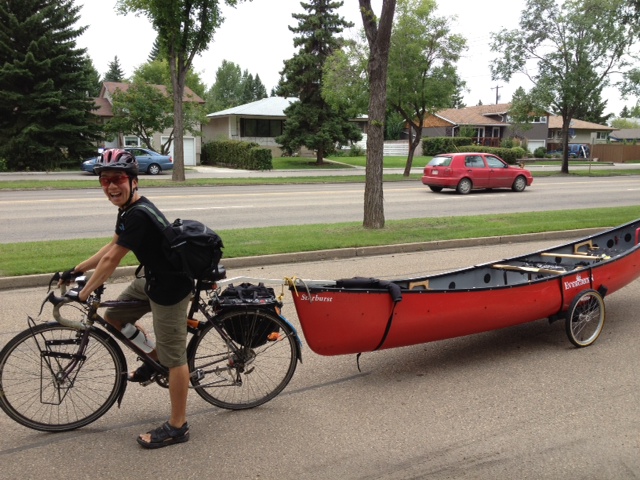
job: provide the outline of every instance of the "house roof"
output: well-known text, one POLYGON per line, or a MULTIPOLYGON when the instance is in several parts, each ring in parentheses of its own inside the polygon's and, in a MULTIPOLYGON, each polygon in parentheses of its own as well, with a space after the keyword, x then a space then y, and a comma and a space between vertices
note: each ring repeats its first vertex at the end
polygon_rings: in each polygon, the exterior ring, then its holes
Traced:
MULTIPOLYGON (((490 116, 506 115, 510 108, 510 104, 505 104, 481 105, 471 107, 467 107, 459 109, 452 108, 438 111, 435 116, 450 125, 482 125, 507 126, 508 124, 503 121, 493 118, 490 116)), ((427 125, 425 120, 425 126, 446 126, 444 125, 427 125)))
MULTIPOLYGON (((111 96, 117 90, 124 92, 128 90, 131 84, 122 82, 104 82, 99 97, 104 97, 107 91, 111 96)), ((193 92, 189 87, 185 86, 183 94, 183 101, 188 102, 194 102, 204 104, 205 102, 202 98, 193 92)), ((166 86, 162 85, 152 85, 167 97, 169 94, 166 86)))
POLYGON ((217 117, 235 115, 263 117, 285 117, 284 110, 293 102, 299 100, 294 97, 268 97, 266 98, 249 103, 220 111, 208 114, 207 117, 217 117))
MULTIPOLYGON (((586 130, 595 131, 599 130, 604 131, 612 131, 616 128, 576 119, 571 119, 571 128, 578 130, 586 130)), ((550 116, 549 119, 548 129, 562 129, 562 116, 550 116)))
POLYGON ((113 115, 112 106, 108 99, 98 97, 100 98, 94 98, 94 103, 97 108, 92 112, 96 115, 102 117, 112 117, 113 115))
POLYGON ((622 129, 616 130, 611 132, 610 137, 616 139, 625 140, 629 140, 640 139, 640 128, 636 128, 632 129, 622 129))

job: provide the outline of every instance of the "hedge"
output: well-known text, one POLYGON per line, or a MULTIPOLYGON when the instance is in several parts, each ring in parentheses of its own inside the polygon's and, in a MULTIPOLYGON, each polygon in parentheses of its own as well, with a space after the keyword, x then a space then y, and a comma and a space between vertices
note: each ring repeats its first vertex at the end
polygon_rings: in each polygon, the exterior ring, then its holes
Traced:
POLYGON ((251 170, 270 170, 273 168, 272 161, 272 154, 270 149, 260 147, 257 143, 232 140, 206 142, 202 145, 201 162, 204 165, 217 165, 232 168, 251 170))
POLYGON ((443 153, 449 153, 459 151, 459 147, 470 145, 472 145, 474 139, 470 137, 427 137, 422 140, 423 156, 434 156, 443 153))
POLYGON ((524 149, 519 147, 511 148, 506 148, 486 147, 474 145, 470 146, 459 147, 457 151, 462 152, 471 152, 488 153, 493 154, 501 158, 509 164, 515 164, 520 159, 524 157, 525 153, 524 149))

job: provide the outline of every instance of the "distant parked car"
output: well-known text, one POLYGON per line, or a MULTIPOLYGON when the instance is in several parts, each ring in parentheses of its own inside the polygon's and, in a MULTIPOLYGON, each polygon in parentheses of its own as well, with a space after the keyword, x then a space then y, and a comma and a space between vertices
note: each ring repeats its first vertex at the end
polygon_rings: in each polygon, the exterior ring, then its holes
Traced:
MULTIPOLYGON (((152 150, 138 147, 126 147, 125 149, 134 155, 138 162, 140 172, 152 175, 156 175, 165 170, 171 170, 173 167, 173 160, 171 156, 167 155, 162 155, 152 150)), ((96 156, 83 162, 81 166, 82 171, 96 174, 95 173, 94 168, 97 158, 96 156)))
MULTIPOLYGON (((590 146, 587 144, 569 144, 568 147, 569 154, 569 158, 590 158, 590 146)), ((564 150, 561 149, 548 152, 549 155, 555 155, 562 156, 564 150)))
POLYGON ((473 189, 511 188, 513 191, 520 192, 524 191, 526 187, 532 185, 533 179, 529 171, 521 167, 508 165, 505 161, 495 155, 484 153, 449 153, 435 156, 424 169, 422 183, 428 186, 433 192, 439 192, 446 188, 454 189, 461 194, 467 194, 473 189))

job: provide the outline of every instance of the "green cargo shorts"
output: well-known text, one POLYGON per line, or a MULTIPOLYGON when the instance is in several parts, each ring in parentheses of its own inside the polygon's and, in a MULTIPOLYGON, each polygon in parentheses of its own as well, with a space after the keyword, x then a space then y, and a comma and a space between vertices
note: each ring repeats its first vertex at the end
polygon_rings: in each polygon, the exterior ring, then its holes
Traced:
POLYGON ((112 321, 124 325, 128 323, 134 323, 148 312, 152 313, 157 352, 160 363, 169 368, 181 366, 187 364, 186 348, 187 326, 187 310, 191 296, 190 294, 176 304, 168 306, 160 305, 150 300, 144 290, 145 278, 137 278, 118 296, 118 300, 145 300, 149 303, 136 307, 109 307, 104 314, 112 321))

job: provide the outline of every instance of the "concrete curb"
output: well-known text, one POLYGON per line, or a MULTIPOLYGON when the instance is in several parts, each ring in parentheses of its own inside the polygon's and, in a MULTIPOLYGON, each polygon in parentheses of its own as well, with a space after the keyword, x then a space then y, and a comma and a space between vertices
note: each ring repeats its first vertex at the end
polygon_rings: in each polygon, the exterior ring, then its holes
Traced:
MULTIPOLYGON (((576 239, 596 234, 606 230, 606 228, 591 228, 575 230, 556 231, 517 235, 422 242, 404 244, 336 249, 307 252, 303 252, 223 259, 223 263, 227 270, 279 264, 319 261, 330 261, 349 258, 407 253, 478 246, 487 246, 505 244, 551 240, 576 239)), ((0 290, 5 290, 47 286, 53 274, 38 274, 25 276, 9 277, 0 277, 0 290)), ((137 266, 117 268, 111 278, 133 277, 137 266)))

